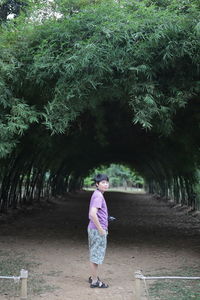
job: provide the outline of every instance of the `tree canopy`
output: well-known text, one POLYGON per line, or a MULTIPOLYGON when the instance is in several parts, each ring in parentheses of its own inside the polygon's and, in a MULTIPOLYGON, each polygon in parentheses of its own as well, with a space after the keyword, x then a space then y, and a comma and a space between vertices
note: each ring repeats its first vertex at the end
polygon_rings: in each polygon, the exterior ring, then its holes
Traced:
MULTIPOLYGON (((79 188, 90 169, 106 163, 125 163, 142 175, 148 184, 150 192, 154 192, 197 207, 197 201, 194 196, 199 164, 199 130, 200 112, 199 108, 200 80, 200 42, 199 1, 170 1, 154 0, 135 1, 56 0, 54 1, 23 1, 24 8, 19 16, 10 21, 0 16, 2 23, 0 31, 0 149, 2 173, 1 208, 5 210, 8 205, 14 206, 23 201, 32 201, 33 197, 40 198, 42 192, 55 195, 79 188)), ((2 8, 8 1, 3 1, 2 8)))

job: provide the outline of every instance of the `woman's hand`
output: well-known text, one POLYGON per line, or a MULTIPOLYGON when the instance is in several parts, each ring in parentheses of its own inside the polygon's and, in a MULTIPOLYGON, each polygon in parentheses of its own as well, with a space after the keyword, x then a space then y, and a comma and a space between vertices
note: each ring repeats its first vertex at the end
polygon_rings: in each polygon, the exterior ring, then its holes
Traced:
POLYGON ((106 229, 105 231, 102 227, 100 230, 99 228, 99 234, 102 235, 106 235, 106 229))

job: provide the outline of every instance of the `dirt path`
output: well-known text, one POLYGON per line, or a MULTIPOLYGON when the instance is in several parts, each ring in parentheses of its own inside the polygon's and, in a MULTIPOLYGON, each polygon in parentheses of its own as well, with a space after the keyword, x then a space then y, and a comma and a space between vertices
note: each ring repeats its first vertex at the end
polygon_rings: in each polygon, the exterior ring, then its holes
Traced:
MULTIPOLYGON (((44 280, 49 287, 39 295, 29 297, 29 299, 36 300, 42 299, 55 300, 134 300, 134 271, 141 268, 144 274, 155 274, 159 272, 169 271, 173 274, 177 269, 184 267, 192 267, 200 265, 200 227, 199 218, 184 214, 181 210, 169 208, 166 204, 153 199, 144 194, 132 194, 116 192, 110 192, 105 195, 107 200, 110 213, 118 219, 110 225, 108 246, 106 258, 100 274, 104 281, 109 283, 110 287, 106 290, 96 289, 90 289, 86 281, 89 276, 87 238, 86 229, 88 221, 87 217, 90 192, 83 192, 75 196, 70 196, 65 200, 57 200, 43 210, 19 218, 10 224, 1 224, 0 249, 4 252, 23 253, 26 260, 31 260, 38 264, 33 267, 31 272, 44 280)), ((0 299, 9 299, 1 294, 0 299)))

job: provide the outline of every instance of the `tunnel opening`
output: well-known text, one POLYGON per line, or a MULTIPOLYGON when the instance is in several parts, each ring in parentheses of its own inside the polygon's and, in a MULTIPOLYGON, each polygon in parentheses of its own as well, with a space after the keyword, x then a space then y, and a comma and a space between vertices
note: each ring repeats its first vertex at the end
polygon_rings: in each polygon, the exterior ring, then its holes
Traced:
POLYGON ((89 171, 88 176, 84 178, 83 187, 84 189, 88 190, 95 186, 93 179, 96 175, 101 173, 106 174, 109 178, 109 190, 122 191, 127 191, 131 192, 136 191, 143 191, 144 189, 144 185, 145 183, 143 178, 134 170, 125 165, 112 163, 113 164, 107 165, 103 165, 89 171))

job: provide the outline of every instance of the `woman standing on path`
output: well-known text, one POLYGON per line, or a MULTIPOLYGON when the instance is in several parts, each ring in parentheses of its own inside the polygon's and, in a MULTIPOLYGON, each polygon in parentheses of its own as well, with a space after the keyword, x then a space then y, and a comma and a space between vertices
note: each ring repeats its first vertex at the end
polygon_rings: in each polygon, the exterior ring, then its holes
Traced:
POLYGON ((107 245, 108 223, 108 212, 106 202, 104 196, 103 197, 104 192, 108 190, 109 186, 109 180, 107 175, 103 174, 97 174, 94 179, 97 189, 93 193, 90 202, 89 213, 89 217, 90 221, 88 227, 88 237, 90 257, 90 263, 91 275, 93 275, 89 277, 90 288, 108 288, 108 285, 100 281, 98 274, 98 268, 99 264, 102 264, 104 259, 107 245))

